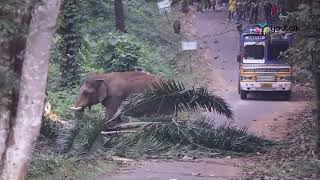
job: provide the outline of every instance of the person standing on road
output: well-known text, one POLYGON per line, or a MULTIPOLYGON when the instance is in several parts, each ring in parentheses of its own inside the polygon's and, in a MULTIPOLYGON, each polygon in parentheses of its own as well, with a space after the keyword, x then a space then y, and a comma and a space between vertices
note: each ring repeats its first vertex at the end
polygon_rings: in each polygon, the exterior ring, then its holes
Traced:
POLYGON ((228 16, 229 21, 234 18, 234 14, 236 10, 236 6, 237 4, 236 0, 229 0, 229 18, 228 16))
POLYGON ((251 4, 250 20, 250 24, 254 23, 255 24, 257 23, 258 19, 259 3, 255 0, 253 0, 251 4))
POLYGON ((228 6, 228 0, 221 0, 221 8, 224 3, 227 9, 228 6))
POLYGON ((216 6, 216 0, 213 0, 211 3, 212 9, 215 10, 216 6))
POLYGON ((236 10, 237 18, 237 22, 238 24, 241 20, 245 21, 245 6, 243 1, 239 1, 237 4, 236 10))
POLYGON ((278 20, 279 11, 279 7, 275 4, 277 3, 273 3, 271 11, 272 21, 272 23, 277 24, 278 20))
POLYGON ((245 13, 244 17, 246 20, 246 17, 250 17, 248 18, 250 19, 251 6, 252 0, 246 0, 244 4, 245 9, 245 13))
POLYGON ((203 10, 208 10, 209 9, 209 5, 210 1, 208 0, 198 0, 197 11, 199 12, 203 12, 203 10))
POLYGON ((271 19, 271 15, 272 5, 269 1, 265 1, 263 4, 263 6, 266 22, 267 20, 267 24, 270 24, 271 19))

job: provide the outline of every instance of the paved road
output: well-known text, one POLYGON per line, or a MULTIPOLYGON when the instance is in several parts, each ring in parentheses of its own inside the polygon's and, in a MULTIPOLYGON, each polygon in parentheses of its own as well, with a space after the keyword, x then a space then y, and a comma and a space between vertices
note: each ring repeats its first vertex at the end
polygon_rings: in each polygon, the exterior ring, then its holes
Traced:
POLYGON ((234 179, 242 174, 241 169, 242 168, 238 168, 234 162, 231 162, 225 159, 197 159, 199 160, 187 161, 143 161, 137 162, 133 165, 126 167, 120 169, 112 175, 98 177, 97 180, 161 180, 213 180, 234 179))

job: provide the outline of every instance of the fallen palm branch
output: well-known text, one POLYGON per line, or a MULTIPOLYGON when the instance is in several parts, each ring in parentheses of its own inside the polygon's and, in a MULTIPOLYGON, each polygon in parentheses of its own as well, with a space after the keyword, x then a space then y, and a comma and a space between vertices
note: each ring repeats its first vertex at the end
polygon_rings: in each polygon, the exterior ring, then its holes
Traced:
POLYGON ((159 122, 130 122, 128 123, 122 123, 114 126, 114 129, 130 129, 139 127, 152 124, 161 123, 159 122))
POLYGON ((193 152, 205 154, 245 153, 262 152, 269 146, 273 144, 272 142, 256 136, 248 134, 246 128, 238 129, 238 128, 226 125, 216 127, 212 123, 205 119, 194 121, 187 121, 175 120, 171 117, 163 117, 164 120, 158 123, 152 123, 135 130, 138 132, 127 134, 120 134, 117 136, 111 137, 105 146, 108 154, 134 158, 142 156, 147 156, 175 154, 193 152))
POLYGON ((175 113, 186 111, 195 111, 201 109, 211 112, 213 112, 224 115, 228 118, 233 118, 233 113, 230 108, 229 104, 223 99, 219 97, 208 91, 207 87, 192 88, 188 89, 180 82, 176 82, 173 80, 169 80, 167 81, 163 80, 158 82, 154 83, 152 87, 146 89, 141 93, 133 94, 126 99, 118 109, 113 118, 106 123, 108 123, 121 116, 127 114, 131 114, 140 113, 146 109, 145 107, 154 114, 162 114, 170 112, 175 113))

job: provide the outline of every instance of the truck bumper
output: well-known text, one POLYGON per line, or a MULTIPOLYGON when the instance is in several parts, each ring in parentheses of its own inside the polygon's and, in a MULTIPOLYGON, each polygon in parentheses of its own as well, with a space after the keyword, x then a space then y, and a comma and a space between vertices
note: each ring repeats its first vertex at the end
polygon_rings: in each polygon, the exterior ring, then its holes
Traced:
POLYGON ((240 82, 240 89, 246 91, 291 91, 292 87, 292 83, 290 82, 240 82))

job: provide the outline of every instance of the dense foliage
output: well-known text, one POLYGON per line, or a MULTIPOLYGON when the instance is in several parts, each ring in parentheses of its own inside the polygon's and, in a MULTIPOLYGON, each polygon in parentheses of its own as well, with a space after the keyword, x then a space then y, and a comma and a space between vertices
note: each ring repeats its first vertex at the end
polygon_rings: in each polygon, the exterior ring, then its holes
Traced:
MULTIPOLYGON (((83 117, 88 125, 80 130, 78 125, 79 121, 75 120, 73 113, 67 109, 74 103, 81 82, 88 73, 133 70, 142 70, 165 77, 171 77, 173 66, 177 52, 175 48, 180 37, 171 33, 171 26, 166 26, 167 21, 160 19, 154 2, 147 3, 143 0, 139 1, 125 1, 125 14, 132 14, 128 17, 127 24, 128 33, 116 33, 114 25, 114 10, 112 1, 98 1, 91 0, 87 1, 77 1, 77 3, 72 5, 71 2, 66 2, 65 6, 69 5, 68 8, 75 9, 78 14, 67 14, 67 20, 64 19, 63 12, 60 17, 60 23, 56 33, 53 38, 53 44, 51 50, 48 83, 46 100, 51 102, 52 108, 52 112, 60 121, 51 122, 50 118, 45 117, 43 122, 42 133, 48 137, 55 139, 65 132, 68 131, 75 135, 73 138, 80 138, 80 143, 85 142, 85 136, 91 136, 90 130, 94 130, 94 134, 99 133, 100 123, 104 116, 104 110, 99 106, 93 107, 92 110, 83 117), (66 57, 70 58, 70 67, 76 67, 70 70, 70 73, 74 70, 78 72, 73 74, 67 82, 68 84, 67 88, 60 88, 62 78, 61 64, 68 65, 62 60, 66 57), (71 59, 62 49, 68 46, 74 55, 71 59), (63 34, 63 27, 69 25, 71 29, 70 34, 63 34), (66 122, 63 126, 62 120, 66 122), (66 38, 69 42, 65 43, 66 38), (81 12, 78 11, 81 6, 81 12)), ((62 149, 62 151, 68 151, 74 147, 72 145, 62 149)), ((63 141, 59 146, 63 147, 63 141)))
MULTIPOLYGON (((13 96, 18 98, 19 84, 20 74, 23 61, 23 54, 25 46, 26 34, 27 34, 30 17, 28 14, 32 9, 31 7, 28 10, 24 3, 16 0, 10 0, 5 2, 1 1, 0 4, 0 68, 0 111, 6 108, 2 107, 12 105, 11 101, 13 96)), ((31 1, 31 5, 35 2, 31 1)))
POLYGON ((129 35, 123 34, 114 33, 110 33, 96 41, 91 40, 89 35, 85 37, 81 51, 81 57, 84 63, 84 72, 97 71, 109 72, 120 71, 134 71, 138 69, 142 69, 146 71, 153 72, 151 68, 149 53, 151 52, 146 52, 145 47, 140 43, 138 43, 138 40, 129 35))
MULTIPOLYGON (((113 1, 98 1, 91 0, 87 1, 78 1, 77 5, 81 7, 81 22, 78 26, 77 33, 80 33, 81 39, 81 45, 79 51, 75 52, 77 54, 74 59, 77 64, 77 78, 67 82, 75 85, 75 87, 69 87, 64 89, 60 88, 61 78, 62 74, 59 69, 64 55, 61 51, 61 47, 65 46, 63 37, 60 33, 59 28, 53 38, 53 44, 51 50, 47 94, 47 100, 51 101, 54 112, 62 119, 68 121, 74 119, 72 113, 67 108, 73 104, 81 82, 88 73, 130 70, 134 70, 141 69, 145 71, 165 77, 172 77, 172 71, 177 52, 176 47, 180 37, 172 33, 171 26, 166 25, 167 22, 159 17, 155 3, 147 3, 143 0, 139 1, 125 1, 125 14, 132 14, 128 17, 127 24, 128 34, 116 33, 115 34, 113 1)), ((99 107, 94 107, 91 113, 90 117, 97 117, 95 112, 104 111, 99 107)), ((60 22, 63 26, 63 17, 60 22)), ((76 43, 72 40, 71 43, 76 43)))
MULTIPOLYGON (((320 25, 320 1, 308 1, 304 3, 301 3, 299 7, 299 11, 291 13, 287 16, 282 19, 283 23, 297 24, 301 30, 297 32, 297 37, 295 45, 288 53, 289 58, 293 61, 295 65, 302 69, 307 70, 309 75, 312 79, 315 92, 316 115, 315 120, 318 125, 318 130, 320 133, 320 25)), ((320 158, 320 135, 319 137, 318 143, 317 154, 318 158, 320 158)))

